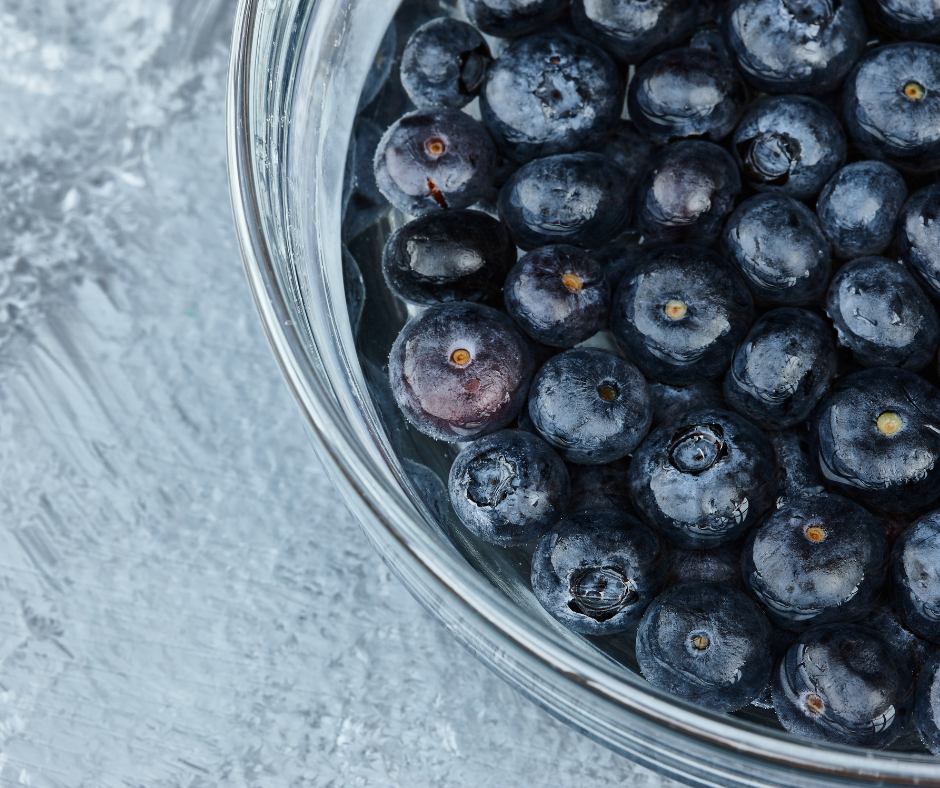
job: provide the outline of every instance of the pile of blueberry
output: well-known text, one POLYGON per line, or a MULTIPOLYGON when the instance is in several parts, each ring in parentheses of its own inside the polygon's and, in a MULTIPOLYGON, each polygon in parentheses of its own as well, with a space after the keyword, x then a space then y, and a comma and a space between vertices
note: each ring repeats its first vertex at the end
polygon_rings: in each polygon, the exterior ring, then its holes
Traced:
POLYGON ((388 287, 414 309, 391 350, 387 374, 406 421, 430 437, 462 445, 448 478, 452 507, 469 531, 489 544, 530 547, 532 590, 549 614, 576 633, 634 639, 637 663, 650 684, 715 710, 733 712, 751 704, 773 709, 787 731, 828 742, 885 748, 912 723, 929 749, 940 755, 940 318, 940 45, 940 4, 933 0, 660 0, 460 0, 466 22, 446 16, 421 25, 407 42, 400 60, 401 85, 415 107, 384 132, 374 154, 375 184, 391 205, 413 218, 387 237, 381 264, 388 287))

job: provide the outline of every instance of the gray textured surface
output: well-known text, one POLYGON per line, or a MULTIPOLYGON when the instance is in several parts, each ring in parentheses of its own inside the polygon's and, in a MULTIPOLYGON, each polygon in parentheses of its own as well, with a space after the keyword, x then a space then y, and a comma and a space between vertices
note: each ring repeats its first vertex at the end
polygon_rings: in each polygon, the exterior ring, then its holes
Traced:
POLYGON ((548 717, 487 672, 424 613, 373 553, 319 467, 270 353, 245 285, 230 215, 223 140, 224 83, 233 0, 0 0, 0 501, 0 785, 57 786, 541 786, 674 785, 609 753, 548 717))

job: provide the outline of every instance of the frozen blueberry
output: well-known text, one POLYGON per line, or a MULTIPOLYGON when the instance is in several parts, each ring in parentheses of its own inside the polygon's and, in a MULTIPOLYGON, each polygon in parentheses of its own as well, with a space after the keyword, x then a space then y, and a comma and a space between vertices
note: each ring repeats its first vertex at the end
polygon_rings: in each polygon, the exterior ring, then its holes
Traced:
POLYGON ((838 87, 864 50, 867 40, 867 31, 861 7, 856 0, 730 0, 723 10, 723 31, 726 43, 738 68, 750 84, 766 93, 824 93, 838 87))
POLYGON ((651 162, 657 151, 657 146, 648 139, 637 132, 635 126, 629 121, 621 119, 610 134, 603 141, 598 149, 599 153, 622 168, 629 181, 637 184, 645 174, 651 162))
POLYGON ((618 166, 599 153, 581 152, 551 156, 531 161, 514 173, 500 190, 498 202, 499 213, 519 246, 528 250, 542 245, 564 243, 587 247, 603 246, 621 233, 632 218, 635 186, 618 166))
POLYGON ((470 210, 436 212, 419 217, 400 228, 389 237, 383 250, 382 267, 386 283, 400 297, 412 303, 427 305, 451 301, 481 301, 493 299, 500 293, 506 274, 515 262, 517 251, 507 229, 497 220, 481 212, 470 210))
POLYGON ((627 103, 631 119, 639 131, 661 144, 692 136, 718 141, 732 132, 745 110, 747 92, 743 81, 728 61, 703 49, 687 47, 668 51, 649 60, 639 67, 629 85, 627 103))
POLYGON ((933 306, 913 276, 901 265, 884 257, 864 257, 852 261, 841 267, 829 286, 826 303, 826 309, 836 328, 841 343, 851 349, 857 362, 865 366, 895 366, 914 371, 920 370, 933 360, 940 337, 940 321, 933 306))
POLYGON ((845 123, 850 137, 870 157, 885 158, 903 171, 920 172, 940 169, 940 46, 923 43, 902 43, 880 47, 869 52, 861 59, 847 80, 843 91, 845 123))
POLYGON ((724 396, 730 406, 765 429, 774 430, 791 427, 807 419, 826 392, 837 371, 837 355, 831 330, 821 318, 808 310, 786 307, 769 311, 757 321, 736 351, 732 363, 724 380, 724 396))
POLYGON ((907 196, 907 188, 903 177, 892 167, 882 162, 862 161, 847 165, 838 171, 823 189, 817 202, 816 209, 823 231, 829 240, 837 256, 848 259, 868 255, 879 254, 887 248, 894 236, 895 223, 907 196))
POLYGON ((741 557, 741 547, 739 543, 720 545, 711 549, 697 550, 673 547, 667 551, 666 570, 663 581, 664 590, 683 583, 700 581, 727 584, 743 589, 740 567, 741 557))
POLYGON ((631 272, 639 265, 647 251, 636 242, 618 244, 602 247, 591 252, 592 257, 601 265, 605 276, 611 287, 611 293, 615 292, 617 287, 626 274, 631 272))
POLYGON ((862 507, 841 496, 825 493, 792 501, 771 514, 749 535, 743 551, 742 574, 751 595, 761 602, 775 626, 799 632, 817 624, 856 620, 870 613, 877 604, 877 596, 884 584, 888 557, 888 545, 878 521, 862 507))
POLYGON ((830 624, 813 628, 799 637, 774 668, 772 683, 774 706, 781 724, 790 732, 815 740, 874 748, 885 747, 901 735, 913 711, 913 681, 892 646, 877 633, 867 627, 850 624, 830 624))
POLYGON ((686 385, 719 376, 727 369, 736 346, 746 333, 753 316, 751 297, 739 276, 718 254, 698 246, 670 246, 653 250, 635 270, 623 278, 613 298, 610 320, 614 335, 647 377, 674 385, 686 385))
POLYGON ((892 645, 903 662, 907 670, 912 676, 916 676, 930 658, 932 647, 930 643, 920 638, 904 625, 894 608, 891 604, 885 603, 877 608, 859 623, 873 629, 892 645))
POLYGON ((492 59, 486 42, 473 26, 455 19, 445 17, 432 20, 419 27, 410 37, 401 58, 400 73, 402 85, 416 107, 444 106, 459 109, 471 101, 479 92, 488 66, 492 59))
POLYGON ((586 464, 600 464, 622 458, 634 450, 649 430, 652 418, 648 385, 634 365, 610 353, 592 348, 575 348, 556 355, 542 366, 532 384, 529 403, 529 414, 538 431, 567 461, 586 464))
POLYGON ((897 247, 900 261, 916 275, 924 285, 928 294, 935 299, 940 298, 940 183, 918 190, 905 204, 898 219, 897 230, 897 247))
POLYGON ((830 247, 817 218, 806 206, 783 194, 765 194, 752 197, 739 206, 726 223, 722 237, 722 247, 725 257, 735 265, 759 302, 771 304, 800 304, 818 299, 825 293, 831 270, 831 256, 830 247))
POLYGON ((692 549, 707 549, 735 539, 751 527, 774 502, 778 488, 779 470, 772 446, 764 433, 737 414, 717 409, 697 409, 684 414, 676 421, 660 425, 643 442, 634 454, 628 474, 628 485, 636 508, 642 519, 677 546, 692 549))
POLYGON ((915 373, 894 368, 875 368, 846 376, 820 404, 813 419, 811 441, 816 462, 829 489, 889 512, 911 512, 930 504, 940 496, 940 392, 915 373))
POLYGON ((637 632, 636 655, 643 676, 653 685, 685 699, 722 712, 731 712, 746 706, 759 695, 768 682, 773 666, 770 623, 754 602, 733 586, 714 582, 693 582, 676 586, 658 596, 648 607, 637 632))
POLYGON ((668 145, 656 156, 637 191, 637 226, 645 238, 655 243, 697 243, 708 245, 717 240, 723 222, 734 206, 734 202, 741 189, 740 175, 732 157, 727 151, 713 143, 696 140, 687 140, 668 145))
POLYGON ((555 245, 540 247, 523 256, 506 276, 504 292, 507 311, 527 335, 544 344, 556 347, 572 347, 597 333, 606 323, 610 300, 610 287, 599 264, 584 252, 574 246, 555 245))
POLYGON ((489 307, 467 302, 434 305, 407 323, 395 340, 389 358, 389 380, 397 403, 408 421, 420 431, 438 440, 453 441, 471 440, 506 426, 515 418, 524 404, 533 372, 532 351, 509 317, 489 307))
POLYGON ((572 14, 575 25, 582 35, 598 42, 621 61, 628 63, 641 63, 656 53, 677 45, 692 34, 697 20, 697 0, 621 0, 614 2, 607 0, 572 0, 572 14))
POLYGON ((570 0, 460 0, 460 4, 472 24, 484 33, 498 37, 510 38, 527 35, 550 25, 562 17, 569 8, 570 0))
POLYGON ((903 532, 895 544, 891 559, 892 597, 895 609, 904 623, 916 634, 935 644, 940 644, 940 511, 935 511, 918 519, 903 532))
POLYGON ((629 498, 626 481, 629 462, 628 458, 600 465, 582 465, 573 463, 567 467, 572 486, 568 512, 603 510, 621 511, 636 516, 629 498))
POLYGON ((691 383, 686 386, 675 386, 658 382, 650 383, 650 388, 653 410, 653 422, 654 426, 664 422, 677 420, 684 413, 695 408, 705 407, 727 409, 719 379, 710 379, 691 383))
POLYGON ((812 458, 808 433, 799 428, 772 431, 768 433, 781 469, 782 481, 777 502, 777 509, 797 499, 817 495, 825 491, 818 469, 812 458))
POLYGON ((460 452, 452 465, 449 477, 450 499, 456 513, 465 526, 483 541, 500 546, 520 545, 541 537, 559 520, 567 507, 570 490, 569 476, 563 460, 540 438, 520 430, 504 430, 476 440, 460 452))
POLYGON ((940 5, 934 0, 867 0, 867 9, 876 27, 904 39, 940 41, 940 5))
POLYGON ((663 563, 662 546, 657 536, 648 528, 630 515, 616 511, 594 510, 568 514, 541 541, 532 558, 531 584, 537 599, 550 614, 571 630, 584 634, 604 635, 634 628, 660 587, 663 563))
POLYGON ((733 150, 746 179, 759 191, 777 191, 799 199, 807 199, 817 194, 846 159, 847 145, 844 132, 833 112, 818 100, 805 96, 790 95, 767 98, 752 105, 733 134, 733 150))
POLYGON ((940 755, 940 680, 940 652, 934 654, 921 670, 916 687, 914 717, 917 729, 926 747, 935 755, 940 755))
POLYGON ((465 208, 481 199, 492 185, 495 172, 496 154, 492 141, 480 123, 461 111, 447 108, 432 108, 408 113, 393 124, 384 134, 375 153, 374 165, 376 182, 383 195, 396 207, 408 214, 417 215, 437 210, 465 208))
POLYGON ((609 56, 595 44, 558 29, 515 40, 490 68, 479 100, 483 122, 501 150, 519 161, 579 150, 600 139, 614 127, 620 116, 623 97, 623 89, 617 67, 609 56))

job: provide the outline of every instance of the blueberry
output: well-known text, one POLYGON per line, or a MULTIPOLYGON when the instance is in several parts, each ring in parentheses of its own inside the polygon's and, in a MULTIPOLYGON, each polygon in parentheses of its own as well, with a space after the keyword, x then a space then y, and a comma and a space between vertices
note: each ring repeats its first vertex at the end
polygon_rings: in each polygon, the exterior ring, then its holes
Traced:
POLYGON ((772 445, 761 431, 745 419, 728 411, 708 408, 689 411, 673 422, 660 425, 643 442, 635 453, 628 474, 628 484, 636 508, 642 519, 677 546, 692 549, 707 549, 735 539, 749 529, 774 502, 779 482, 779 471, 772 445))
POLYGON ((881 605, 859 623, 876 631, 893 646, 909 674, 915 677, 931 656, 931 644, 917 636, 903 623, 892 605, 887 603, 881 605))
POLYGON ((754 314, 751 297, 739 276, 718 254, 697 246, 670 246, 653 250, 634 271, 623 278, 614 296, 611 311, 611 328, 616 338, 647 377, 674 385, 686 385, 719 376, 727 369, 736 346, 746 333, 754 314))
POLYGON ((813 453, 827 487, 861 502, 889 512, 910 512, 928 505, 940 496, 940 391, 914 373, 894 368, 876 368, 849 375, 820 403, 813 420, 811 438, 813 453))
POLYGON ((592 348, 577 348, 559 353, 543 365, 532 384, 529 403, 529 414, 540 434, 568 461, 586 464, 600 464, 622 458, 634 450, 649 430, 652 416, 648 386, 640 372, 630 363, 610 353, 592 348))
POLYGON ((919 733, 925 746, 935 755, 940 755, 940 682, 937 677, 940 673, 940 652, 934 654, 922 669, 916 686, 914 719, 919 733))
POLYGON ((856 0, 729 0, 723 11, 723 31, 726 43, 740 71, 751 85, 767 93, 824 93, 838 87, 864 50, 867 40, 867 31, 861 7, 856 0))
POLYGON ((386 283, 401 298, 412 303, 427 305, 451 301, 481 301, 493 299, 499 294, 507 272, 515 262, 517 251, 507 229, 497 220, 481 212, 469 210, 435 212, 416 218, 393 233, 386 242, 382 257, 382 268, 386 283))
POLYGON ((817 467, 812 459, 809 437, 803 429, 792 428, 770 432, 769 436, 781 469, 782 481, 777 502, 777 509, 800 498, 818 495, 825 490, 817 467))
POLYGON ((416 107, 445 106, 458 109, 466 105, 478 94, 491 59, 488 46, 478 31, 467 23, 445 17, 430 21, 418 28, 410 37, 401 58, 400 73, 402 85, 416 107))
POLYGON ((686 47, 668 51, 649 60, 639 67, 629 85, 627 103, 631 119, 639 131, 651 139, 662 144, 688 137, 703 137, 717 142, 731 133, 744 113, 747 95, 744 82, 727 60, 702 49, 686 47))
POLYGON ((789 95, 767 98, 753 105, 744 116, 734 133, 733 150, 746 179, 759 191, 777 191, 798 199, 806 199, 815 196, 843 163, 848 150, 844 132, 833 112, 818 100, 805 96, 789 95))
POLYGON ((613 129, 620 116, 623 98, 623 88, 616 65, 606 53, 596 45, 558 29, 515 40, 490 68, 481 93, 480 108, 484 124, 495 139, 497 146, 511 157, 523 162, 539 157, 577 151, 596 141, 613 129))
POLYGON ((760 426, 773 430, 791 427, 807 419, 827 390, 836 373, 837 355, 831 330, 821 318, 807 310, 785 307, 768 312, 757 321, 737 350, 724 382, 725 399, 731 407, 760 426))
POLYGON ((771 304, 801 304, 818 299, 825 293, 831 270, 831 254, 829 244, 816 217, 806 206, 783 194, 762 194, 749 198, 737 208, 726 223, 722 237, 722 247, 725 257, 735 265, 759 302, 771 304))
POLYGON ((731 585, 743 589, 740 569, 741 555, 741 546, 737 543, 720 545, 711 549, 697 550, 673 547, 667 551, 666 570, 663 581, 663 589, 684 583, 701 581, 731 585))
POLYGON ((940 5, 934 0, 868 0, 867 9, 876 26, 885 31, 904 39, 940 41, 940 5))
POLYGON ((593 251, 592 256, 602 267, 605 276, 611 287, 611 293, 615 292, 617 287, 626 274, 633 271, 639 264, 648 251, 635 242, 616 244, 602 247, 593 251))
POLYGON ((460 0, 460 4, 472 24, 483 32, 496 37, 514 37, 527 35, 535 32, 555 22, 565 14, 570 4, 570 0, 460 0))
POLYGON ((907 188, 903 177, 892 167, 882 162, 862 161, 847 165, 838 171, 822 190, 817 202, 816 209, 823 231, 829 240, 837 256, 848 259, 881 253, 887 248, 894 236, 895 223, 907 196, 907 188))
POLYGON ((514 419, 524 405, 533 372, 532 350, 508 317, 492 308, 472 303, 459 302, 433 306, 407 323, 395 340, 389 358, 389 380, 397 403, 408 421, 420 431, 438 440, 453 441, 471 440, 506 426, 514 419))
POLYGON ((734 206, 734 202, 741 189, 740 175, 732 157, 727 151, 713 143, 695 140, 687 140, 668 145, 657 155, 637 190, 637 226, 646 239, 655 243, 697 243, 708 245, 717 240, 723 222, 734 206))
POLYGON ((922 43, 902 43, 880 47, 869 52, 861 59, 847 80, 843 91, 845 123, 850 137, 868 156, 887 159, 902 171, 919 172, 940 168, 940 46, 922 43))
POLYGON ((629 121, 621 119, 618 123, 598 148, 598 152, 608 160, 619 166, 627 176, 627 180, 633 183, 638 183, 645 174, 653 157, 657 151, 657 146, 648 139, 637 132, 635 126, 629 121))
POLYGON ((655 382, 650 384, 653 412, 653 425, 669 421, 674 421, 690 410, 701 407, 727 409, 719 379, 710 379, 691 383, 686 386, 676 386, 655 382))
POLYGON ((540 247, 523 256, 511 270, 505 280, 505 299, 507 311, 527 335, 544 344, 556 347, 572 347, 596 334, 606 323, 610 300, 610 287, 599 264, 584 252, 574 246, 554 245, 540 247))
POLYGON ((499 213, 519 246, 528 250, 542 245, 564 243, 587 247, 601 246, 610 241, 622 232, 632 217, 634 185, 619 167, 599 153, 583 152, 557 155, 531 161, 514 173, 500 190, 498 202, 499 213))
POLYGON ((731 712, 744 707, 757 697, 766 685, 773 666, 770 624, 755 603, 739 590, 724 583, 694 582, 679 585, 661 594, 650 604, 640 623, 636 644, 637 661, 644 676, 652 685, 685 699, 721 712, 731 712))
POLYGON ((550 614, 571 630, 588 635, 607 635, 633 628, 659 590, 662 572, 663 556, 661 543, 653 532, 633 517, 621 512, 596 510, 568 514, 541 540, 532 558, 531 584, 537 599, 550 614))
POLYGON ((895 544, 891 559, 892 597, 895 609, 906 626, 919 636, 935 644, 940 644, 940 511, 935 511, 918 519, 903 532, 895 544))
POLYGON ((933 360, 940 337, 940 321, 933 306, 913 276, 901 265, 884 257, 864 257, 849 262, 841 268, 831 282, 827 296, 826 309, 835 326, 842 344, 852 349, 856 361, 865 366, 894 366, 914 371, 921 369, 933 360))
POLYGON ((857 504, 841 496, 824 493, 791 501, 771 514, 749 535, 743 551, 742 574, 749 591, 764 607, 774 625, 799 632, 818 624, 857 620, 873 611, 885 579, 888 551, 887 541, 876 518, 857 504))
POLYGON ((656 53, 677 45, 692 34, 697 20, 697 2, 693 0, 622 0, 615 2, 600 0, 572 0, 572 14, 575 26, 582 35, 598 42, 619 60, 626 63, 641 63, 656 53))
POLYGON ((935 299, 940 298, 940 183, 920 189, 905 203, 898 219, 897 228, 897 244, 900 261, 920 279, 929 295, 935 299))
POLYGON ((571 485, 571 493, 568 512, 603 510, 624 512, 636 516, 629 498, 626 481, 629 460, 623 459, 600 465, 581 465, 572 463, 568 468, 571 485))
POLYGON ((560 457, 540 438, 520 430, 503 430, 474 441, 458 454, 451 468, 449 478, 449 496, 455 511, 465 526, 480 539, 499 546, 521 545, 541 537, 560 519, 568 503, 570 484, 566 466, 560 457))
POLYGON ((877 633, 866 627, 850 624, 830 624, 813 628, 799 637, 779 661, 773 673, 773 699, 778 718, 787 731, 809 738, 839 744, 847 744, 875 748, 885 747, 899 737, 910 719, 913 708, 913 682, 892 646, 877 633))
POLYGON ((417 215, 437 210, 465 208, 482 198, 491 187, 495 173, 496 155, 492 141, 479 123, 462 111, 446 108, 432 108, 408 113, 393 124, 384 134, 375 153, 374 165, 376 182, 383 195, 400 210, 408 214, 417 215))

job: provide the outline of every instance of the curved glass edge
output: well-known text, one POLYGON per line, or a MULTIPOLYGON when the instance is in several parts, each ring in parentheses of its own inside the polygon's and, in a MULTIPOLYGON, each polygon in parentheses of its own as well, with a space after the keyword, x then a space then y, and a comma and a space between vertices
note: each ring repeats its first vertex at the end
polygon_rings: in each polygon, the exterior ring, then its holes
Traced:
POLYGON ((311 431, 320 456, 349 507, 378 552, 422 604, 476 656, 536 703, 601 743, 660 772, 701 786, 776 786, 792 788, 883 783, 940 786, 940 768, 929 758, 813 746, 687 705, 615 672, 597 657, 574 652, 536 622, 522 620, 512 607, 420 524, 424 515, 406 495, 366 398, 356 360, 340 350, 353 348, 342 295, 338 210, 345 151, 356 105, 340 89, 335 68, 344 53, 350 62, 347 35, 359 16, 370 15, 374 52, 394 7, 383 22, 356 0, 241 0, 237 14, 229 80, 227 123, 230 183, 235 221, 249 283, 277 361, 311 431), (283 157, 292 123, 290 103, 297 83, 304 89, 306 111, 329 120, 329 134, 318 128, 309 151, 319 184, 332 184, 334 201, 306 194, 292 206, 279 185, 290 183, 283 157), (318 232, 310 248, 292 248, 300 239, 289 219, 313 215, 318 232), (321 265, 297 265, 304 255, 321 265))

